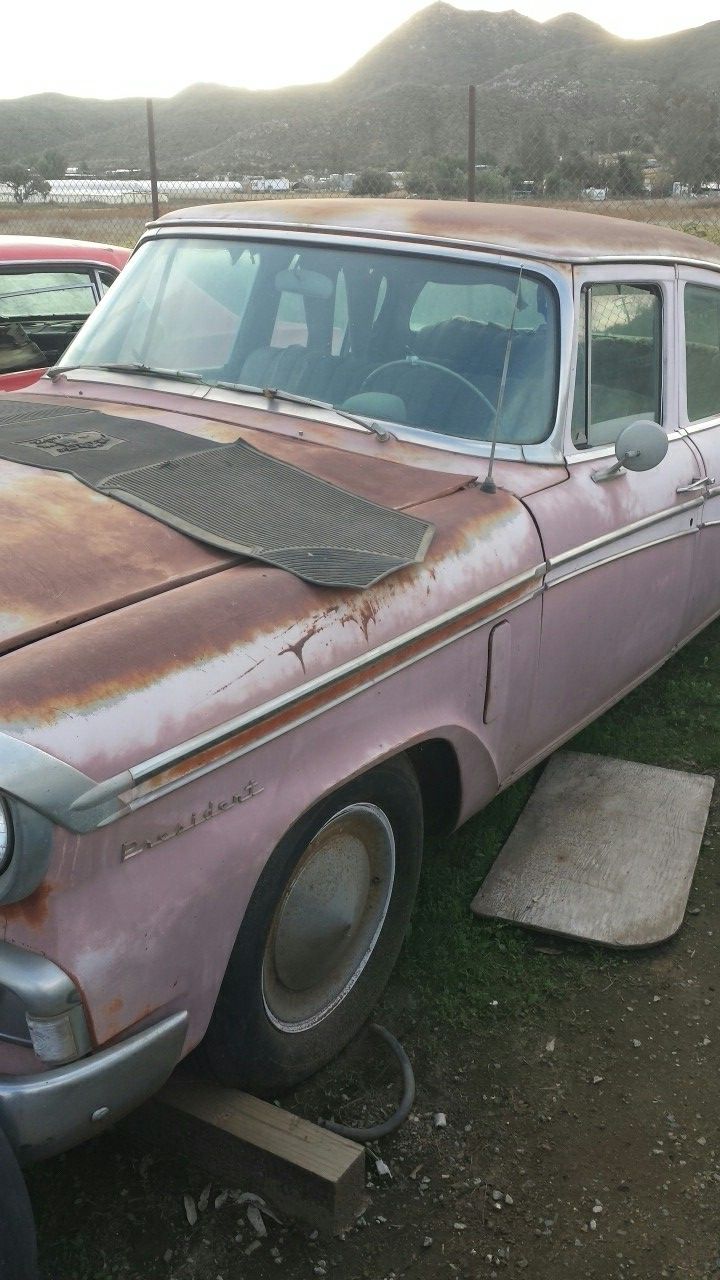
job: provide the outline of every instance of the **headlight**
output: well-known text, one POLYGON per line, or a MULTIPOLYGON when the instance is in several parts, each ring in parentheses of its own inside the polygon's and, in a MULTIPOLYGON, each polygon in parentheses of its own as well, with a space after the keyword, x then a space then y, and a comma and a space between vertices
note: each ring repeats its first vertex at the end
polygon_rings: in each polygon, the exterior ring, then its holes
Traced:
POLYGON ((6 871, 12 859, 14 844, 14 838, 12 822, 8 808, 4 800, 0 800, 0 876, 6 871))

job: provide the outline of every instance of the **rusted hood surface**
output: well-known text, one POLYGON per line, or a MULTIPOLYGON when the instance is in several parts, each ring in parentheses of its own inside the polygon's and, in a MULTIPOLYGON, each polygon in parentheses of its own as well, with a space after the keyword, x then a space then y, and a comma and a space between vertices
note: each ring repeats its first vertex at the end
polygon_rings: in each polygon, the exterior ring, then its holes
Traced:
MULTIPOLYGON (((0 653, 106 613, 236 565, 238 558, 207 546, 111 498, 94 492, 70 475, 0 460, 0 653)), ((463 488, 471 477, 442 474, 308 443, 289 442, 266 432, 251 432, 254 444, 313 473, 394 510, 411 507, 463 488)), ((151 412, 150 417, 189 433, 190 448, 194 436, 220 439, 237 438, 241 430, 219 422, 151 412)), ((43 421, 43 430, 52 430, 52 420, 43 421)))

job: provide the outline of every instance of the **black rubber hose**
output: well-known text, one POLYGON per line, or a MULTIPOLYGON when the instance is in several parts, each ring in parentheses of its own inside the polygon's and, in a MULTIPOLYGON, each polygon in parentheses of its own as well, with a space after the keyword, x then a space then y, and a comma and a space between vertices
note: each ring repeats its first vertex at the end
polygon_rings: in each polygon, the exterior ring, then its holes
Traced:
POLYGON ((398 1107, 391 1117, 376 1125, 368 1127, 347 1126, 331 1121, 320 1121, 321 1125, 335 1133, 358 1142, 369 1142, 386 1136, 394 1132, 407 1120, 415 1099, 415 1082, 411 1063, 401 1044, 386 1028, 373 1022, 368 1029, 383 1038, 399 1061, 403 1079, 403 1095, 398 1107))

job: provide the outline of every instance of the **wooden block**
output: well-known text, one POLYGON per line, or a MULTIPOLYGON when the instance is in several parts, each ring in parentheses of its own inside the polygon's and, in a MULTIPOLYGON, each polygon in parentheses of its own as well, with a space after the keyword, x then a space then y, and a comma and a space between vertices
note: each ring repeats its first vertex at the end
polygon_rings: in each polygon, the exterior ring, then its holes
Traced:
POLYGON ((141 1110, 137 1133, 177 1152, 204 1168, 226 1186, 256 1192, 281 1211, 326 1232, 338 1232, 351 1225, 368 1203, 365 1185, 365 1152, 364 1147, 248 1094, 212 1083, 170 1081, 153 1102, 141 1110))
POLYGON ((588 754, 564 751, 552 757, 525 808, 472 903, 474 914, 504 919, 533 928, 616 947, 642 947, 656 944, 672 936, 681 925, 709 811, 714 778, 588 754))

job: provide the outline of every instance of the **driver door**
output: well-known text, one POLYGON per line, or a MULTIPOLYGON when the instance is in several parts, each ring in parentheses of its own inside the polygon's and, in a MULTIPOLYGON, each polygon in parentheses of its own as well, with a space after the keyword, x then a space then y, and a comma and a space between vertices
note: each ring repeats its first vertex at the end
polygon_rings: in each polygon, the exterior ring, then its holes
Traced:
POLYGON ((575 300, 578 323, 572 374, 574 390, 566 427, 567 482, 525 498, 539 527, 548 564, 544 596, 538 678, 529 731, 529 759, 540 754, 597 715, 664 660, 686 634, 689 592, 702 497, 691 489, 699 474, 697 455, 677 428, 675 272, 650 265, 583 268, 576 273, 575 300), (669 448, 663 461, 652 471, 607 473, 615 461, 614 443, 623 427, 638 418, 659 422, 668 432, 669 448))

